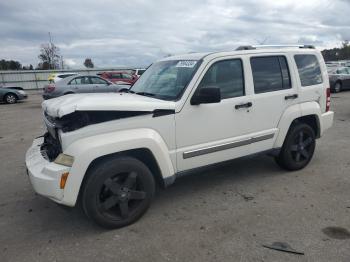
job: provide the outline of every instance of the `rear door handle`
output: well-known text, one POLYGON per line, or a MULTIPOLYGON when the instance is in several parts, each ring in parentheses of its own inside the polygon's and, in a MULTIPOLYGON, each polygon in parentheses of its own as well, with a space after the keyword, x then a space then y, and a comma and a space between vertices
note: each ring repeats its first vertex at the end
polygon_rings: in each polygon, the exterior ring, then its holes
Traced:
POLYGON ((252 107, 252 102, 247 102, 249 103, 235 105, 235 109, 245 108, 249 108, 252 107))
POLYGON ((294 95, 289 95, 285 96, 285 100, 295 99, 298 98, 298 94, 292 94, 294 95))

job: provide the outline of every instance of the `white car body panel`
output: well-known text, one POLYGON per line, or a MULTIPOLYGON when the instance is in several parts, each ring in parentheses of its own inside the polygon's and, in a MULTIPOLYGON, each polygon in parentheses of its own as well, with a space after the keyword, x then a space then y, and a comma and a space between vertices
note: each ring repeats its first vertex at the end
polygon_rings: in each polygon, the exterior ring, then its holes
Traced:
POLYGON ((175 172, 170 155, 174 155, 174 152, 170 152, 162 137, 156 132, 150 129, 135 129, 133 130, 128 130, 97 135, 84 138, 73 143, 65 150, 65 153, 74 157, 74 163, 70 170, 70 174, 65 189, 63 202, 69 205, 74 205, 79 191, 80 186, 87 169, 92 161, 100 157, 116 153, 134 149, 145 148, 151 151, 157 162, 164 179, 172 176, 175 172))
POLYGON ((28 173, 29 178, 33 187, 36 192, 53 200, 58 203, 62 203, 64 192, 60 187, 60 179, 62 174, 69 171, 70 168, 65 166, 59 165, 48 161, 43 158, 40 151, 40 147, 43 142, 43 137, 34 140, 32 145, 27 152, 25 157, 28 173))
POLYGON ((43 110, 49 115, 53 117, 61 117, 76 111, 85 111, 83 110, 92 111, 94 110, 99 111, 152 111, 156 109, 175 109, 175 103, 173 102, 161 100, 134 94, 122 93, 103 93, 93 94, 89 93, 87 94, 72 94, 44 101, 42 105, 43 110))

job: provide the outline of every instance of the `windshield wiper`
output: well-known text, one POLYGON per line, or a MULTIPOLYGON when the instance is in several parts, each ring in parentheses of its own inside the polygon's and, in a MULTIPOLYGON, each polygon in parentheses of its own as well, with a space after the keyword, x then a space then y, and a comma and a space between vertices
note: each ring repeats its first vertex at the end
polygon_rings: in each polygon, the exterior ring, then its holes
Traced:
POLYGON ((135 93, 135 92, 127 88, 123 88, 121 89, 117 92, 126 93, 135 93))
POLYGON ((136 92, 137 95, 149 96, 152 97, 156 96, 156 94, 154 94, 146 92, 136 92))

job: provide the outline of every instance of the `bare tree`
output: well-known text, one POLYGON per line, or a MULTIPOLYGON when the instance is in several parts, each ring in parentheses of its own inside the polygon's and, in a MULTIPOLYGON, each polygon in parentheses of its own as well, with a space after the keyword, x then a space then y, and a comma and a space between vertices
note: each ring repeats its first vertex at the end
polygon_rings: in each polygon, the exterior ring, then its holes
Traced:
POLYGON ((266 43, 270 38, 270 36, 266 36, 265 38, 261 39, 255 39, 255 41, 259 44, 257 45, 262 45, 266 44, 266 43))
POLYGON ((87 68, 94 68, 94 65, 91 58, 86 58, 84 62, 84 66, 87 68))
POLYGON ((40 49, 40 53, 38 57, 42 62, 38 65, 43 65, 43 68, 41 69, 58 69, 60 64, 60 59, 61 57, 59 53, 59 48, 52 43, 47 43, 49 44, 42 44, 40 49))

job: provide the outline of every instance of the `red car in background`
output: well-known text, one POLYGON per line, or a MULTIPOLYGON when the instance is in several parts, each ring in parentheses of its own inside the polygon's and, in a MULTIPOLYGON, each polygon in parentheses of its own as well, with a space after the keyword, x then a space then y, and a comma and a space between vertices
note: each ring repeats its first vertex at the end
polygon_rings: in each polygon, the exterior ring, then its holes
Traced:
POLYGON ((114 71, 112 72, 103 72, 100 76, 105 79, 110 81, 116 84, 126 84, 133 85, 136 81, 138 78, 138 76, 137 75, 133 75, 127 72, 123 71, 114 71))

